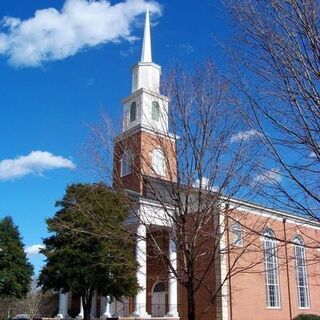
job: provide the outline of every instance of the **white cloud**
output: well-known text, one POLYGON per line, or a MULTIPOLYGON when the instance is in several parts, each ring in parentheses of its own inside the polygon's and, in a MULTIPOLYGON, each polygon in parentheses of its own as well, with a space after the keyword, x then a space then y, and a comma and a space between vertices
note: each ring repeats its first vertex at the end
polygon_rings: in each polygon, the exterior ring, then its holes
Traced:
POLYGON ((263 174, 257 175, 254 180, 260 183, 280 182, 282 179, 282 177, 278 168, 273 168, 269 170, 266 170, 263 174))
POLYGON ((60 11, 54 8, 49 8, 36 11, 33 17, 23 20, 13 17, 6 17, 1 20, 0 31, 0 53, 8 58, 9 63, 14 66, 33 67, 40 66, 43 62, 57 60, 61 60, 73 55, 85 48, 92 47, 110 42, 116 43, 122 40, 132 41, 136 39, 132 34, 132 30, 137 16, 144 12, 148 4, 150 12, 161 14, 161 9, 157 2, 147 2, 144 0, 128 0, 113 5, 107 0, 87 1, 89 0, 66 0, 60 11))
POLYGON ((8 180, 17 178, 22 177, 29 174, 41 174, 45 171, 54 169, 63 168, 74 169, 75 165, 72 161, 61 156, 55 156, 49 152, 41 151, 32 151, 29 155, 25 156, 20 156, 14 159, 5 159, 0 161, 0 180, 8 180))
MULTIPOLYGON (((212 191, 216 192, 220 189, 218 187, 211 185, 210 184, 210 180, 206 177, 202 177, 201 182, 201 188, 203 189, 212 191)), ((200 179, 195 179, 197 180, 193 183, 193 187, 198 188, 200 188, 200 179)))
POLYGON ((128 57, 128 56, 133 54, 135 50, 135 48, 131 46, 130 48, 129 46, 129 48, 125 50, 121 50, 120 53, 121 56, 124 57, 128 57))
POLYGON ((44 247, 44 246, 40 244, 37 244, 33 245, 25 247, 24 251, 28 256, 32 256, 40 254, 40 249, 43 249, 44 247))
POLYGON ((236 142, 247 141, 254 138, 254 137, 258 137, 260 134, 260 133, 253 129, 245 131, 241 131, 236 134, 232 135, 232 136, 230 140, 231 143, 236 142))

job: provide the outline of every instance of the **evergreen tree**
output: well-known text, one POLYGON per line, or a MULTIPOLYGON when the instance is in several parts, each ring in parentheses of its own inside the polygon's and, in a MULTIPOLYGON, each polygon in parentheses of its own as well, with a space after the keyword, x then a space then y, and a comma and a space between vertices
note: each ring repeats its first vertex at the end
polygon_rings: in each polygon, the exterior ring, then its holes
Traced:
POLYGON ((46 257, 46 264, 40 274, 39 283, 46 290, 51 289, 69 291, 82 297, 84 312, 84 319, 90 319, 91 300, 96 289, 103 295, 119 299, 124 296, 131 296, 137 293, 136 266, 134 254, 133 240, 122 227, 127 216, 127 212, 118 195, 101 184, 90 185, 84 184, 77 184, 67 187, 66 194, 63 199, 56 204, 60 209, 53 218, 47 219, 48 229, 52 235, 44 240, 45 248, 41 251, 46 257))
POLYGON ((22 242, 19 231, 17 226, 15 226, 11 217, 4 217, 0 222, 0 297, 13 297, 20 298, 26 295, 29 289, 30 284, 33 271, 33 266, 29 263, 24 250, 24 245, 22 242))

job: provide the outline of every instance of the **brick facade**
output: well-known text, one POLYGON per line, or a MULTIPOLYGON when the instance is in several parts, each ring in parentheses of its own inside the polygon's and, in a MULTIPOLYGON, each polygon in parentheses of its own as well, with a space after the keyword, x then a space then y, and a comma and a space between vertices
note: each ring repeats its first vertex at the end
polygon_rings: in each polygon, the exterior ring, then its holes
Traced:
MULTIPOLYGON (((233 210, 230 214, 229 222, 238 221, 242 224, 244 236, 243 246, 230 246, 229 261, 226 254, 226 270, 234 273, 227 282, 227 301, 228 307, 226 320, 246 320, 250 319, 261 320, 275 319, 279 320, 290 319, 289 289, 290 290, 292 318, 301 313, 320 314, 320 251, 317 247, 320 236, 320 227, 314 226, 293 217, 289 218, 267 214, 233 210), (263 240, 263 231, 266 227, 272 229, 277 240, 277 250, 280 297, 280 308, 268 308, 266 304, 265 267, 263 240), (296 270, 293 237, 299 234, 305 242, 307 275, 310 301, 310 308, 298 308, 296 270), (287 277, 287 260, 288 262, 289 277, 287 277), (285 246, 287 246, 287 258, 285 252, 285 246), (235 267, 228 268, 235 263, 235 267)), ((197 319, 211 320, 220 319, 222 310, 217 307, 217 303, 221 297, 217 297, 215 301, 210 302, 205 288, 200 288, 196 296, 197 319)), ((151 311, 152 286, 158 280, 166 282, 166 268, 162 261, 158 259, 152 260, 151 257, 148 261, 148 311, 151 311)), ((179 286, 179 313, 182 320, 187 320, 187 299, 185 289, 179 286)), ((214 283, 216 275, 210 272, 205 281, 214 283)), ((229 241, 232 241, 233 233, 229 230, 229 241)), ((216 267, 215 273, 219 271, 216 267)))
MULTIPOLYGON (((244 234, 247 228, 256 231, 256 236, 251 231, 249 236, 244 236, 244 244, 245 252, 240 258, 237 263, 238 266, 253 265, 247 272, 241 272, 231 278, 231 286, 232 300, 228 303, 232 305, 232 319, 229 313, 229 319, 235 320, 254 319, 290 319, 290 303, 291 305, 291 312, 293 317, 301 313, 307 313, 320 314, 320 302, 318 298, 320 295, 320 263, 319 265, 320 252, 317 247, 320 239, 320 230, 319 226, 308 225, 308 221, 302 221, 298 218, 288 218, 276 215, 267 216, 262 213, 244 212, 234 212, 233 214, 243 225, 244 234), (268 228, 272 229, 277 240, 277 255, 279 268, 278 273, 280 288, 280 308, 268 308, 266 304, 265 269, 264 262, 263 237, 261 236, 264 228, 268 228), (299 308, 298 304, 296 270, 293 237, 299 235, 304 239, 306 254, 306 263, 310 302, 310 308, 299 308)), ((242 247, 234 249, 231 255, 230 263, 233 264, 237 257, 237 250, 241 251, 242 247)))
POLYGON ((176 161, 176 149, 175 140, 169 136, 156 134, 137 127, 137 131, 130 134, 130 132, 127 133, 118 137, 114 147, 114 187, 121 190, 126 189, 145 195, 143 176, 156 176, 152 168, 151 161, 151 154, 154 149, 158 148, 163 150, 166 160, 166 169, 165 176, 160 178, 166 180, 175 181, 177 176, 176 161), (132 154, 132 173, 121 177, 121 159, 125 150, 130 150, 132 154))
MULTIPOLYGON (((220 269, 225 267, 227 272, 234 274, 225 283, 226 296, 222 297, 218 295, 214 300, 210 301, 206 287, 201 287, 196 295, 197 319, 206 320, 246 320, 250 319, 259 320, 267 320, 272 319, 279 320, 290 319, 290 307, 292 318, 301 313, 320 314, 320 251, 318 247, 320 236, 320 227, 298 217, 290 217, 276 213, 241 209, 232 209, 228 216, 229 231, 225 238, 228 249, 224 256, 217 260, 213 267, 213 271, 209 272, 205 280, 206 284, 211 284, 212 289, 219 278, 220 269), (278 271, 280 294, 280 308, 267 308, 265 278, 265 266, 263 240, 263 232, 266 227, 274 232, 277 244, 278 271), (310 308, 299 308, 298 304, 296 270, 293 238, 297 235, 301 236, 305 242, 307 275, 310 303, 310 308), (243 244, 239 246, 228 245, 232 242, 233 234, 230 225, 235 221, 241 224, 243 232, 243 244), (227 309, 223 310, 220 303, 224 298, 227 302, 227 309)), ((165 311, 168 312, 168 269, 164 261, 159 257, 155 256, 151 243, 148 247, 147 270, 147 312, 152 316, 152 292, 156 283, 161 282, 165 284, 165 311)), ((185 289, 179 284, 178 291, 179 314, 181 320, 187 320, 187 298, 185 289)), ((152 238, 157 240, 162 248, 168 248, 168 236, 164 230, 153 231, 152 238)), ((126 316, 130 315, 134 310, 135 298, 129 298, 126 316)), ((78 299, 72 299, 72 310, 79 309, 79 303, 78 299)), ((98 295, 96 317, 100 316, 100 299, 98 295)), ((207 261, 203 261, 199 266, 205 265, 207 261)), ((208 230, 213 228, 213 224, 208 226, 208 230)))

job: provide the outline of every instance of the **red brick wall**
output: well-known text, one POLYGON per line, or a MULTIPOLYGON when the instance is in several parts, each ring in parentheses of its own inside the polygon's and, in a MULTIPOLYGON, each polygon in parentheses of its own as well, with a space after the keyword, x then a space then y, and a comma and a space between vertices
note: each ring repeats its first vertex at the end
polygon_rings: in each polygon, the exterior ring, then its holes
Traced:
MULTIPOLYGON (((198 234, 197 240, 195 246, 195 255, 197 258, 194 264, 196 278, 199 279, 203 277, 202 281, 205 285, 196 290, 195 296, 196 304, 196 319, 207 320, 215 320, 216 316, 215 312, 216 308, 214 296, 216 289, 216 276, 215 278, 216 267, 215 258, 218 253, 215 249, 215 242, 216 238, 213 229, 215 228, 213 219, 211 217, 207 222, 202 230, 202 232, 198 234)), ((188 319, 187 289, 179 283, 178 289, 179 295, 179 311, 181 319, 186 320, 188 319)), ((186 227, 186 234, 193 234, 198 220, 190 215, 186 227)), ((182 268, 181 264, 182 258, 180 253, 180 263, 178 263, 178 271, 182 268)), ((197 285, 197 281, 195 278, 195 286, 197 285)))
MULTIPOLYGON (((229 224, 236 218, 243 224, 245 237, 243 247, 230 247, 230 265, 236 264, 231 269, 231 285, 233 320, 267 320, 271 319, 280 320, 289 319, 288 283, 287 279, 283 223, 281 217, 277 220, 259 215, 241 212, 232 212, 229 224), (263 241, 262 233, 265 227, 271 228, 278 240, 278 257, 280 292, 280 309, 267 309, 266 304, 263 241)), ((293 244, 288 243, 289 279, 291 298, 291 304, 293 317, 300 313, 311 313, 320 314, 320 260, 320 251, 316 249, 306 248, 307 258, 307 268, 310 297, 310 309, 299 309, 297 300, 296 275, 293 244)), ((287 241, 291 241, 296 234, 300 234, 305 242, 306 246, 315 246, 320 238, 320 231, 306 226, 299 226, 287 220, 286 227, 287 241)), ((208 292, 205 288, 201 288, 196 295, 197 319, 210 320, 216 319, 215 302, 210 305, 208 292)), ((166 276, 162 271, 167 269, 161 260, 148 259, 148 311, 151 312, 151 289, 157 279, 165 282, 166 276)), ((179 285, 179 293, 180 315, 182 320, 187 320, 187 300, 185 288, 179 285)), ((214 288, 215 276, 211 271, 206 278, 206 284, 210 283, 214 288)), ((229 238, 232 239, 232 233, 229 238)))
MULTIPOLYGON (((231 284, 233 320, 262 319, 273 319, 277 320, 290 319, 289 314, 288 284, 287 277, 287 270, 284 239, 284 232, 282 219, 277 220, 259 215, 240 213, 234 213, 245 227, 244 232, 248 234, 245 236, 243 248, 235 248, 231 254, 231 265, 238 257, 239 259, 236 264, 240 269, 246 266, 255 265, 246 271, 244 270, 231 278, 231 284), (266 295, 263 250, 263 239, 261 235, 265 227, 271 228, 275 234, 277 239, 280 292, 280 309, 271 309, 266 307, 266 295), (255 235, 249 229, 255 230, 259 233, 255 235), (244 247, 245 253, 240 254, 244 247), (239 252, 237 256, 237 249, 239 252)), ((313 313, 320 314, 320 298, 319 274, 320 270, 319 259, 320 255, 318 249, 306 249, 307 257, 307 268, 310 296, 310 309, 299 309, 296 284, 296 275, 294 253, 294 244, 287 244, 289 273, 289 281, 291 296, 291 306, 293 317, 300 313, 313 313)), ((319 230, 304 226, 298 226, 290 221, 286 221, 286 229, 287 241, 292 241, 295 235, 300 234, 305 242, 306 246, 315 246, 315 239, 320 240, 319 230)))
POLYGON ((177 173, 176 164, 176 150, 175 141, 167 137, 143 131, 139 131, 115 143, 114 152, 114 187, 121 190, 124 188, 138 192, 142 194, 143 192, 143 175, 155 176, 151 167, 151 152, 156 148, 160 147, 163 151, 167 159, 166 168, 166 177, 161 177, 164 179, 175 181, 177 173), (133 167, 132 174, 120 178, 120 160, 125 149, 130 149, 133 155, 133 167))

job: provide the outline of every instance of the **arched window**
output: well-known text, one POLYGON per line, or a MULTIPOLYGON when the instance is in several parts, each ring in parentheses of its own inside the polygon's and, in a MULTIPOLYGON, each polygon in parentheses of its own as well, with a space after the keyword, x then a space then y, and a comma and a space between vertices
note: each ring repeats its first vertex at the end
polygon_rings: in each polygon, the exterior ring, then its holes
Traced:
POLYGON ((276 241, 273 231, 270 229, 266 229, 264 232, 264 247, 265 269, 265 279, 266 287, 267 303, 267 307, 274 308, 280 308, 280 293, 279 286, 278 269, 276 241))
POLYGON ((154 101, 152 101, 152 115, 151 113, 152 120, 159 121, 160 117, 160 106, 158 102, 154 101))
POLYGON ((128 149, 124 151, 120 161, 121 161, 121 177, 131 174, 132 170, 132 154, 130 149, 128 149))
POLYGON ((309 294, 307 277, 306 258, 304 243, 303 239, 299 236, 295 236, 293 240, 295 244, 294 247, 295 258, 296 270, 297 296, 298 294, 298 304, 299 308, 308 308, 309 306, 309 294))
POLYGON ((243 236, 242 229, 241 225, 237 222, 235 223, 233 223, 231 227, 232 235, 232 241, 233 245, 238 246, 242 246, 243 244, 243 236))
POLYGON ((156 283, 154 287, 153 292, 161 292, 165 291, 165 286, 163 282, 160 282, 156 283))
POLYGON ((132 102, 131 106, 130 107, 130 122, 132 122, 136 120, 136 102, 132 102))
POLYGON ((165 168, 166 166, 165 161, 165 157, 163 151, 160 149, 154 149, 152 153, 152 168, 154 172, 158 175, 163 176, 165 176, 165 168))

